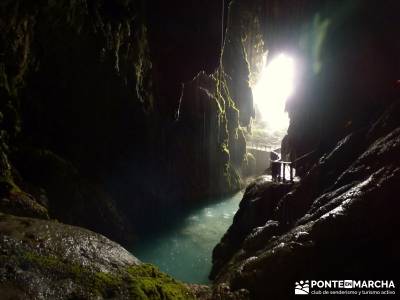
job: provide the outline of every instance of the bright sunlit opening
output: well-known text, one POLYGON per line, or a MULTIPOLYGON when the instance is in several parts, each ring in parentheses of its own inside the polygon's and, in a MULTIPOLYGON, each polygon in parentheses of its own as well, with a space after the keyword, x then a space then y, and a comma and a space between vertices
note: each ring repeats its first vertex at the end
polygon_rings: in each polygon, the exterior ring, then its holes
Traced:
POLYGON ((263 121, 267 124, 267 128, 272 131, 279 131, 286 130, 289 124, 289 119, 287 114, 285 111, 285 103, 289 96, 293 93, 294 87, 294 62, 292 58, 284 54, 281 54, 276 57, 266 64, 266 55, 264 58, 264 65, 258 81, 252 89, 254 101, 261 115, 263 121))

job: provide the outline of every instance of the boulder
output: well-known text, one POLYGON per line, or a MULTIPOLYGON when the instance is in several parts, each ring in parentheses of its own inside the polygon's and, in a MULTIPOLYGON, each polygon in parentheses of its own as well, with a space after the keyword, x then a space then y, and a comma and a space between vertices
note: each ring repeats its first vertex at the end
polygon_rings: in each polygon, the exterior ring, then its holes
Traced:
POLYGON ((3 299, 150 299, 194 299, 192 294, 184 284, 178 282, 151 265, 142 263, 122 247, 101 235, 82 228, 62 224, 57 222, 0 214, 0 293, 3 299))

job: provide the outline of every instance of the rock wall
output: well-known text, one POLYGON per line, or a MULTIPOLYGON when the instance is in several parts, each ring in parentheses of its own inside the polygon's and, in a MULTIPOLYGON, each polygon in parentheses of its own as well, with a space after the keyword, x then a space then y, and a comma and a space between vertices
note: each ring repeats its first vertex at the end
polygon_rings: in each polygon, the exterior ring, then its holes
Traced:
MULTIPOLYGON (((294 281, 304 278, 382 278, 396 271, 400 265, 396 252, 399 244, 395 229, 400 225, 395 212, 399 209, 397 200, 399 173, 398 145, 400 125, 397 116, 400 103, 396 102, 384 115, 364 131, 355 133, 338 142, 337 146, 318 161, 304 178, 287 193, 283 195, 273 194, 274 185, 267 182, 254 184, 247 189, 244 199, 231 227, 221 242, 215 249, 213 254, 215 282, 217 286, 227 286, 233 291, 244 289, 248 291, 252 299, 263 299, 268 296, 277 297, 289 297, 292 293, 294 281), (255 207, 269 207, 269 209, 259 209, 255 207), (254 213, 260 217, 254 218, 254 213)), ((215 294, 220 294, 220 288, 216 288, 215 294)))
POLYGON ((149 74, 151 64, 149 59, 145 25, 137 14, 143 8, 131 2, 77 1, 64 1, 41 3, 32 3, 28 1, 3 1, 1 5, 1 97, 3 154, 12 174, 4 179, 14 185, 20 178, 19 186, 37 199, 44 199, 52 217, 100 231, 121 241, 127 241, 132 235, 130 225, 103 184, 113 166, 132 150, 132 144, 126 141, 146 138, 135 129, 146 121, 146 115, 152 110, 151 81, 149 74))
POLYGON ((333 147, 337 141, 348 134, 368 125, 372 119, 376 119, 396 97, 396 81, 399 76, 399 59, 396 54, 399 49, 399 43, 391 38, 398 33, 397 19, 393 11, 399 5, 394 1, 389 1, 387 6, 382 6, 372 1, 363 2, 355 1, 351 3, 341 2, 334 4, 328 2, 322 5, 301 34, 303 46, 297 47, 303 61, 302 79, 295 96, 291 98, 287 104, 287 108, 291 121, 288 131, 287 142, 291 148, 290 152, 293 159, 315 150, 320 153, 314 157, 314 160, 333 147))
POLYGON ((400 95, 395 83, 400 74, 400 65, 398 56, 399 42, 391 37, 399 34, 395 13, 398 3, 390 1, 384 7, 372 1, 361 2, 328 2, 315 6, 265 1, 270 19, 266 22, 274 27, 266 30, 266 46, 276 51, 289 48, 302 59, 302 85, 287 105, 291 121, 285 143, 288 154, 293 159, 312 152, 297 164, 302 181, 291 186, 277 185, 261 178, 247 188, 233 223, 213 253, 214 299, 237 298, 239 293, 244 299, 291 298, 295 281, 308 278, 383 278, 399 269, 400 263, 396 254, 399 243, 395 228, 400 225, 396 216, 399 173, 399 119, 400 95), (293 13, 299 16, 288 23, 284 21, 293 13), (298 5, 304 9, 294 13, 298 5))
POLYGON ((201 72, 191 82, 184 84, 176 125, 177 139, 172 143, 176 146, 173 151, 182 164, 178 165, 171 165, 171 174, 174 171, 185 176, 177 176, 178 180, 177 185, 183 183, 189 197, 193 198, 199 195, 212 195, 226 193, 239 189, 241 185, 240 178, 237 171, 243 161, 245 152, 245 139, 239 124, 239 112, 231 98, 225 82, 217 72, 211 75, 201 72))
POLYGON ((174 138, 171 157, 178 157, 171 160, 183 162, 177 165, 172 163, 170 173, 185 174, 175 176, 174 189, 180 191, 179 186, 184 186, 182 193, 191 199, 199 195, 206 196, 231 192, 241 187, 241 180, 240 175, 242 167, 247 164, 246 151, 246 143, 244 135, 244 127, 250 125, 250 119, 254 115, 252 94, 249 86, 250 76, 250 67, 243 38, 248 30, 246 23, 250 15, 241 15, 241 7, 237 5, 235 1, 229 2, 225 1, 224 12, 224 30, 220 32, 222 21, 222 6, 213 7, 219 12, 217 26, 210 29, 213 39, 216 29, 218 33, 218 51, 222 51, 218 64, 218 68, 208 72, 200 72, 191 80, 184 83, 182 92, 175 115, 176 119, 174 138))
MULTIPOLYGON (((142 1, 61 1, 35 2, 21 0, 17 1, 3 1, 0 5, 0 51, 1 143, 2 195, 4 211, 27 216, 39 215, 90 228, 125 243, 131 242, 134 227, 141 230, 161 217, 152 211, 174 210, 177 205, 185 205, 211 195, 227 193, 237 190, 241 185, 238 171, 245 157, 245 142, 242 126, 248 123, 252 102, 249 92, 247 62, 241 50, 236 49, 239 39, 224 49, 233 58, 236 54, 239 60, 221 62, 221 3, 211 2, 205 5, 192 1, 156 1, 149 3, 142 1), (233 74, 232 68, 237 61, 242 69, 233 76, 218 77, 218 69, 224 68, 233 74), (240 95, 232 89, 238 85, 245 87, 246 94, 240 95), (8 201, 17 198, 16 203, 8 201)), ((224 22, 225 29, 231 32, 232 23, 224 22)))

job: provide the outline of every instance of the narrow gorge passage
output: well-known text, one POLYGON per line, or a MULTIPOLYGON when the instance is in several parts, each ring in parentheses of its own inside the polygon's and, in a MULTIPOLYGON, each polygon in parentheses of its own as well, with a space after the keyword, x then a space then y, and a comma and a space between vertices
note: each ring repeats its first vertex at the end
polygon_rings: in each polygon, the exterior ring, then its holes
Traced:
POLYGON ((134 255, 144 262, 148 262, 158 266, 160 270, 180 280, 191 283, 206 284, 210 283, 208 278, 212 265, 211 260, 212 250, 222 237, 232 223, 232 219, 238 208, 243 195, 242 190, 233 195, 211 199, 203 206, 193 209, 183 216, 175 217, 175 224, 152 234, 142 235, 137 242, 137 246, 131 251, 134 255))
MULTIPOLYGON (((182 215, 163 216, 164 220, 170 217, 172 225, 148 234, 142 234, 131 252, 141 260, 154 264, 162 271, 180 280, 191 283, 204 284, 210 283, 208 278, 212 265, 211 257, 213 249, 218 243, 231 224, 243 195, 243 190, 230 196, 211 199, 205 204, 182 215)), ((289 124, 289 119, 285 107, 286 102, 294 90, 294 59, 282 53, 267 61, 267 54, 262 55, 262 65, 257 81, 252 89, 253 96, 258 114, 254 121, 256 134, 246 137, 249 143, 258 136, 263 144, 267 143, 268 151, 264 149, 252 149, 258 152, 265 152, 264 155, 255 153, 255 163, 263 173, 271 173, 269 156, 271 151, 276 150, 280 153, 280 146, 289 124)), ((280 166, 279 177, 289 181, 290 166, 280 166)), ((267 175, 268 181, 272 180, 271 176, 267 175)), ((279 160, 284 160, 281 156, 279 160)))
POLYGON ((398 278, 393 277, 400 271, 399 209, 400 181, 400 0, 352 0, 59 0, 55 1, 1 0, 0 5, 0 300, 103 300, 240 300, 293 299, 297 294, 326 295, 329 299, 349 293, 391 295, 400 294, 398 278))

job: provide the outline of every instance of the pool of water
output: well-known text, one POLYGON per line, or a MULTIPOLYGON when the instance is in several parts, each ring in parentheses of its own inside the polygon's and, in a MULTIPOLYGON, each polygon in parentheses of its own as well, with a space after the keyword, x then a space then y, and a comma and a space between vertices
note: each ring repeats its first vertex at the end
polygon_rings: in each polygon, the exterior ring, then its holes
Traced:
POLYGON ((212 250, 232 223, 232 219, 238 208, 239 203, 243 196, 243 192, 239 192, 231 196, 219 199, 213 199, 204 206, 190 211, 182 217, 173 225, 155 234, 146 236, 139 239, 133 253, 137 257, 144 262, 148 262, 157 266, 163 271, 180 280, 191 283, 196 283, 205 284, 209 283, 208 276, 211 269, 211 258, 212 250))

